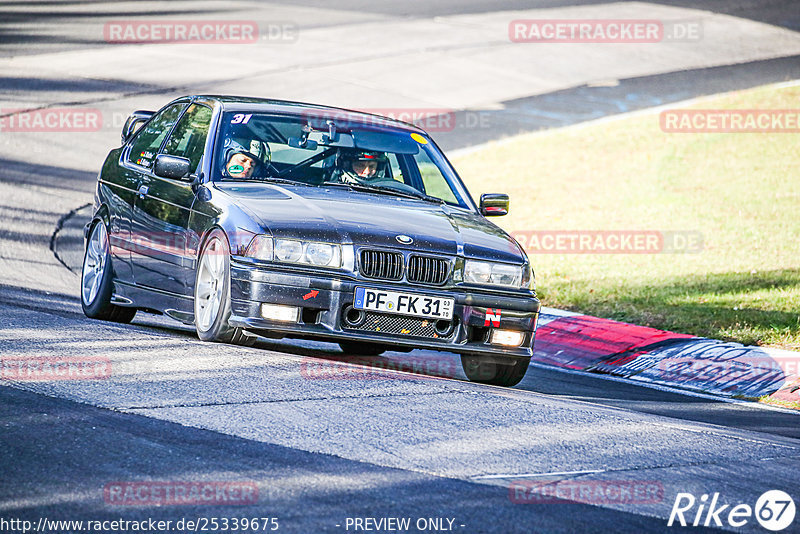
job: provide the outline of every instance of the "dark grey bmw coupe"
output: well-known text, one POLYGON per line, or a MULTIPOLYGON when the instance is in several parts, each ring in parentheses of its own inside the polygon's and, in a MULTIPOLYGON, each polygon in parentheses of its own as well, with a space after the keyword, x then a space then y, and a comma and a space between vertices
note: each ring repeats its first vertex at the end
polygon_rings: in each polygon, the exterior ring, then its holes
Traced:
POLYGON ((161 313, 195 327, 201 340, 250 344, 255 336, 309 338, 336 342, 349 354, 376 355, 386 350, 436 349, 459 353, 469 380, 512 387, 523 378, 531 357, 540 306, 528 258, 517 242, 485 217, 506 215, 510 201, 505 194, 485 194, 477 206, 448 160, 423 129, 384 117, 324 106, 274 100, 221 96, 188 96, 172 101, 159 111, 135 111, 122 129, 122 146, 109 152, 98 178, 93 217, 85 229, 86 248, 81 279, 82 306, 87 317, 129 323, 137 311, 161 313))

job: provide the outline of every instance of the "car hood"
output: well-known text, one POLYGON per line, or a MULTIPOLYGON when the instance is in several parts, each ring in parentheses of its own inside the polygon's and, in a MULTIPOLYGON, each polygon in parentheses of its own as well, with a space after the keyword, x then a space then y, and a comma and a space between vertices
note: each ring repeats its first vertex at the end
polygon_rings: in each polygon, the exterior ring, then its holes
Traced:
POLYGON ((358 192, 339 187, 298 186, 240 182, 218 183, 215 187, 227 195, 269 233, 277 237, 301 237, 305 239, 412 250, 451 255, 463 254, 468 257, 517 263, 524 262, 524 256, 516 242, 507 233, 478 214, 444 205, 387 195, 358 192), (403 245, 397 239, 397 235, 404 235, 413 239, 413 244, 403 245))

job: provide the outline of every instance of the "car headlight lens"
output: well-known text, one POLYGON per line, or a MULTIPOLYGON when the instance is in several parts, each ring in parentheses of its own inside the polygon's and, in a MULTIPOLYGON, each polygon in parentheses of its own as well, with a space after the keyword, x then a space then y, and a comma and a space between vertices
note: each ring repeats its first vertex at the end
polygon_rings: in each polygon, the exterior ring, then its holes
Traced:
POLYGON ((301 241, 281 239, 275 239, 275 259, 279 261, 290 262, 298 262, 302 259, 303 253, 303 244, 301 241))
POLYGON ((465 266, 464 277, 465 281, 478 284, 486 284, 490 283, 492 267, 490 263, 474 261, 467 261, 465 266))
POLYGON ((335 248, 333 245, 324 243, 308 243, 306 247, 305 256, 309 263, 314 265, 323 266, 329 265, 335 257, 335 248))
POLYGON ((251 241, 246 250, 246 255, 250 257, 262 260, 271 261, 273 260, 273 241, 272 237, 264 235, 256 235, 251 241))
POLYGON ((516 288, 520 288, 522 281, 522 266, 467 260, 465 264, 464 275, 464 281, 470 283, 485 285, 496 285, 516 288))
POLYGON ((342 264, 342 247, 338 244, 305 241, 292 239, 277 239, 264 235, 257 235, 249 244, 246 251, 247 256, 261 260, 303 264, 332 268, 340 268, 342 264))
POLYGON ((520 266, 516 266, 500 264, 494 264, 492 267, 491 283, 505 286, 518 287, 520 286, 522 270, 520 266))
POLYGON ((532 268, 530 264, 526 264, 526 266, 523 272, 523 277, 521 287, 526 287, 530 289, 535 292, 536 290, 535 275, 532 268))

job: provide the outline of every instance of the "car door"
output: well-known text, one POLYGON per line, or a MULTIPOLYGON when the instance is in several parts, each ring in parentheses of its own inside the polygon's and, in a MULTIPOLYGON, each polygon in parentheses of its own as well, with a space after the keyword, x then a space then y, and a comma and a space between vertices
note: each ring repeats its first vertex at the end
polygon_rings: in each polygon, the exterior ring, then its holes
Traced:
POLYGON ((123 160, 125 151, 125 146, 113 157, 109 156, 106 161, 100 174, 97 191, 97 202, 108 206, 108 216, 109 220, 108 235, 115 279, 122 282, 130 283, 132 279, 132 273, 130 265, 130 252, 132 244, 130 237, 130 223, 138 180, 137 176, 125 167, 123 160))
POLYGON ((149 227, 141 211, 139 203, 146 195, 151 185, 155 158, 169 133, 187 106, 189 102, 178 102, 165 108, 155 115, 137 134, 123 158, 125 171, 128 175, 128 182, 135 184, 135 193, 131 210, 130 229, 130 257, 133 280, 138 283, 136 272, 142 268, 147 268, 159 251, 154 245, 164 238, 149 227))
POLYGON ((191 293, 186 283, 188 270, 192 269, 193 261, 185 254, 190 211, 195 197, 191 184, 191 179, 202 158, 212 114, 212 109, 202 104, 192 103, 186 110, 172 129, 158 153, 185 157, 190 160, 191 174, 183 179, 164 178, 151 173, 144 179, 134 206, 135 231, 144 245, 139 261, 133 262, 133 273, 136 284, 180 295, 187 295, 191 293))

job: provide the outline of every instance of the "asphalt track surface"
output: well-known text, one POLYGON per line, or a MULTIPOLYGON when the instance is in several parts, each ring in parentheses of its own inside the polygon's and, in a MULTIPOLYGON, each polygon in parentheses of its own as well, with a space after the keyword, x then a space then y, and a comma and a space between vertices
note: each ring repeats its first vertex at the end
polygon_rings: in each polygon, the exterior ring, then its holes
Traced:
MULTIPOLYGON (((424 350, 353 362, 331 344, 261 339, 253 349, 201 343, 189 328, 144 313, 125 326, 86 320, 81 314, 75 266, 80 263, 80 232, 100 161, 118 138, 119 120, 132 109, 153 107, 190 90, 265 94, 268 81, 278 96, 350 105, 357 100, 376 107, 445 106, 491 117, 482 128, 458 127, 437 137, 445 148, 461 148, 509 135, 719 92, 800 78, 799 11, 788 2, 710 2, 700 7, 677 2, 647 4, 455 2, 434 3, 258 3, 174 2, 169 4, 120 2, 0 4, 0 116, 12 109, 76 105, 100 108, 106 118, 101 131, 77 134, 0 132, 0 344, 3 357, 75 356, 109 358, 113 374, 104 380, 39 382, 5 381, 0 390, 0 519, 170 519, 208 517, 279 517, 281 532, 349 532, 346 519, 372 517, 451 518, 454 530, 465 532, 664 532, 677 493, 719 494, 720 504, 754 503, 765 490, 782 489, 798 500, 796 475, 800 461, 800 419, 793 413, 658 390, 589 375, 532 366, 521 385, 508 389, 467 383, 455 356, 424 350), (542 66, 565 64, 562 72, 536 70, 537 58, 488 39, 496 55, 476 60, 482 41, 449 28, 503 25, 514 18, 590 16, 595 10, 620 18, 637 15, 702 18, 709 42, 718 25, 747 43, 644 50, 614 49, 599 59, 583 49, 554 49, 542 66), (156 45, 116 49, 102 42, 102 22, 128 18, 167 17, 236 19, 251 11, 258 20, 289 20, 299 26, 301 39, 277 55, 156 45), (103 488, 119 481, 240 481, 258 486, 258 501, 248 505, 119 506, 104 500, 103 488), (639 503, 597 498, 589 502, 515 503, 508 486, 519 481, 566 481, 597 488, 607 484, 654 484, 663 489, 658 498, 639 503), (418 68, 422 57, 433 65, 472 64, 479 88, 455 92, 446 79, 435 79, 417 91, 396 90, 392 80, 353 81, 354 71, 377 72, 373 56, 394 69, 418 68), (333 67, 289 51, 325 42, 338 58, 333 67), (212 62, 235 52, 232 62, 202 71, 190 63, 205 55, 212 62), (356 30, 383 34, 388 44, 366 35, 375 48, 366 59, 356 30), (536 71, 527 79, 507 73, 515 64, 536 71), (663 61, 664 67, 650 68, 651 52, 663 61), (505 62, 505 71, 491 71, 487 65, 505 62), (602 76, 589 68, 601 60, 602 76), (170 63, 180 56, 190 65, 170 63), (439 31, 442 42, 428 42, 439 31)), ((754 520, 736 531, 763 531, 754 520)))

